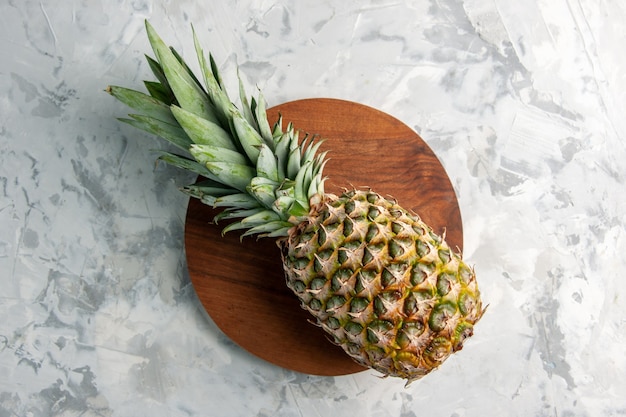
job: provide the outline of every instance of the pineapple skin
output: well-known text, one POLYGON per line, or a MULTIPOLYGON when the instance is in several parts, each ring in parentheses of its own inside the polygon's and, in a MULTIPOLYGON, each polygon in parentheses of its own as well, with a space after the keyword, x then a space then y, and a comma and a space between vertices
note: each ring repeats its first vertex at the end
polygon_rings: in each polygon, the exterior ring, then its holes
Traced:
POLYGON ((404 378, 409 383, 424 376, 436 368, 454 352, 462 349, 464 340, 473 334, 473 327, 484 312, 474 272, 446 243, 444 237, 436 235, 418 216, 407 211, 394 202, 368 190, 351 190, 338 196, 327 194, 318 198, 319 202, 313 204, 307 218, 291 229, 288 237, 279 241, 287 285, 300 298, 301 306, 315 317, 318 325, 331 335, 331 339, 358 363, 389 376, 404 378))

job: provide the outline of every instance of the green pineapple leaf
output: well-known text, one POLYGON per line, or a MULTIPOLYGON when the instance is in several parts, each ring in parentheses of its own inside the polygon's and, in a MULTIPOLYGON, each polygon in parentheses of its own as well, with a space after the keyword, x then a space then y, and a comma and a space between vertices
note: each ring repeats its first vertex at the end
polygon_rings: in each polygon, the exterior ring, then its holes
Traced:
POLYGON ((272 208, 276 198, 275 194, 277 189, 279 185, 278 183, 269 179, 262 177, 254 177, 250 182, 250 184, 246 190, 251 194, 260 202, 267 208, 272 208))
POLYGON ((173 125, 151 117, 143 115, 130 114, 131 119, 120 118, 118 120, 137 128, 161 137, 185 151, 188 151, 190 145, 193 143, 184 130, 177 125, 173 125))
POLYGON ((214 108, 209 98, 198 82, 196 78, 191 75, 187 67, 180 62, 177 56, 163 41, 148 22, 146 22, 146 28, 149 40, 152 47, 169 85, 181 107, 191 112, 216 124, 219 124, 214 108))
POLYGON ((256 172, 252 167, 246 165, 226 162, 211 162, 205 164, 206 168, 221 182, 226 185, 230 186, 240 191, 245 192, 248 185, 253 177, 255 176, 256 172))
POLYGON ((258 127, 249 102, 247 96, 239 71, 237 71, 238 78, 239 84, 239 93, 240 99, 242 106, 242 110, 243 114, 242 115, 247 122, 255 129, 259 128, 258 127))
POLYGON ((202 179, 196 183, 185 186, 181 188, 181 191, 195 198, 202 198, 205 196, 210 196, 214 199, 223 196, 238 193, 238 191, 217 181, 209 179, 202 179))
POLYGON ((256 165, 260 151, 260 147, 263 143, 263 140, 259 134, 245 119, 238 111, 234 110, 231 113, 231 119, 239 141, 245 153, 253 165, 256 165))
POLYGON ((237 193, 228 195, 217 197, 213 205, 215 207, 235 207, 245 209, 259 208, 259 202, 253 197, 246 193, 237 193))
POLYGON ((158 82, 150 81, 144 81, 144 84, 150 95, 151 96, 160 102, 168 106, 169 107, 176 100, 172 92, 162 84, 158 82))
POLYGON ((110 94, 128 106, 137 111, 144 114, 149 114, 152 118, 174 125, 177 123, 168 106, 151 96, 135 90, 117 86, 110 86, 107 90, 110 94))
POLYGON ((248 161, 245 157, 238 152, 232 150, 211 145, 198 144, 194 144, 190 146, 190 151, 195 160, 205 165, 208 163, 219 162, 224 162, 242 165, 246 165, 248 161))
POLYGON ((207 168, 193 159, 188 158, 165 151, 159 151, 160 155, 158 158, 158 160, 165 162, 171 165, 206 177, 211 179, 215 178, 207 168))
POLYGON ((192 27, 194 45, 201 70, 209 96, 217 111, 222 124, 227 126, 229 113, 234 106, 227 94, 221 87, 219 82, 214 74, 218 74, 217 69, 213 61, 208 65, 205 56, 195 32, 192 27))
POLYGON ((237 148, 228 132, 215 123, 177 106, 172 106, 171 111, 181 126, 192 140, 195 144, 205 144, 228 149, 235 151, 237 148))
POLYGON ((259 97, 255 111, 255 118, 258 128, 259 133, 264 140, 267 145, 273 150, 275 146, 273 135, 267 118, 266 107, 266 103, 264 98, 261 92, 259 90, 259 97))
POLYGON ((270 180, 278 182, 284 178, 280 178, 277 161, 275 155, 267 145, 264 144, 260 145, 259 155, 256 166, 258 176, 266 178, 270 180))

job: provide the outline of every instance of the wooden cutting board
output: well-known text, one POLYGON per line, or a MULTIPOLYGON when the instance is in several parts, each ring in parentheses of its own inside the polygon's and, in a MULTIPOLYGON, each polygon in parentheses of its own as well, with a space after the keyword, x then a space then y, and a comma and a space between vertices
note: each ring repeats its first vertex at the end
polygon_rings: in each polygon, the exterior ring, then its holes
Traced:
MULTIPOLYGON (((194 287, 206 311, 222 331, 240 346, 255 355, 278 366, 308 374, 332 376, 355 373, 365 369, 353 361, 338 347, 332 344, 324 332, 310 322, 310 314, 301 309, 295 295, 286 287, 278 247, 272 239, 241 238, 235 231, 221 237, 221 229, 225 224, 215 225, 209 223, 217 212, 195 199, 191 199, 186 216, 185 243, 189 272, 194 287)), ((438 233, 446 232, 449 246, 461 248, 463 241, 461 216, 453 187, 438 159, 427 145, 412 129, 393 117, 370 107, 347 101, 332 99, 306 99, 283 104, 268 110, 268 116, 272 124, 282 114, 284 128, 290 120, 298 130, 326 138, 321 150, 330 150, 325 173, 329 178, 326 184, 326 192, 340 193, 343 188, 368 187, 381 194, 393 196, 405 208, 416 212, 438 233)))

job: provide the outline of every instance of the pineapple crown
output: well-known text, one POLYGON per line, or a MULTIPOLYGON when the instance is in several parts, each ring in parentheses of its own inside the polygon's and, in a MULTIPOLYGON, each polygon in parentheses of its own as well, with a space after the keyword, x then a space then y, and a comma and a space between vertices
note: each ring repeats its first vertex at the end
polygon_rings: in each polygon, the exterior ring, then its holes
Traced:
POLYGON ((184 152, 180 153, 160 151, 159 160, 199 175, 197 183, 182 187, 182 191, 206 204, 224 209, 213 220, 237 219, 223 229, 223 233, 233 230, 247 229, 241 236, 252 235, 275 237, 287 236, 288 230, 308 214, 312 199, 324 193, 324 178, 322 174, 326 153, 318 153, 321 141, 307 135, 300 144, 298 134, 290 122, 284 131, 281 116, 271 128, 267 117, 265 100, 260 91, 257 100, 253 97, 248 101, 242 81, 239 76, 239 109, 229 98, 213 58, 210 54, 208 63, 192 27, 195 48, 204 85, 176 51, 166 45, 150 24, 146 21, 146 31, 156 59, 145 56, 157 81, 144 81, 148 94, 118 86, 109 86, 106 91, 139 113, 118 120, 165 139, 184 152))

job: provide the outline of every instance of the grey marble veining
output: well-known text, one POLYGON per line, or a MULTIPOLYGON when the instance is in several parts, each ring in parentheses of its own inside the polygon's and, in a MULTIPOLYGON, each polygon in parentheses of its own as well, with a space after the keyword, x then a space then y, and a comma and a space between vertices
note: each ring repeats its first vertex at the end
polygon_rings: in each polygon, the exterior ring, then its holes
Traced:
POLYGON ((0 317, 0 416, 439 416, 626 416, 626 288, 623 283, 626 246, 626 117, 626 6, 620 1, 569 0, 512 2, 503 0, 319 1, 272 1, 250 0, 200 2, 161 0, 67 2, 7 0, 0 5, 0 317), (127 110, 102 91, 109 83, 137 87, 150 75, 143 56, 149 49, 142 27, 146 18, 189 59, 193 56, 191 22, 204 45, 214 53, 224 74, 232 74, 238 64, 249 85, 261 88, 271 105, 300 98, 335 97, 370 105, 397 117, 416 130, 438 154, 457 192, 464 223, 464 255, 476 268, 488 311, 464 349, 427 377, 404 389, 402 381, 379 378, 373 371, 333 378, 298 374, 261 361, 230 342, 203 311, 187 275, 183 241, 187 198, 176 189, 188 175, 154 161, 153 149, 166 146, 114 120, 127 110))

